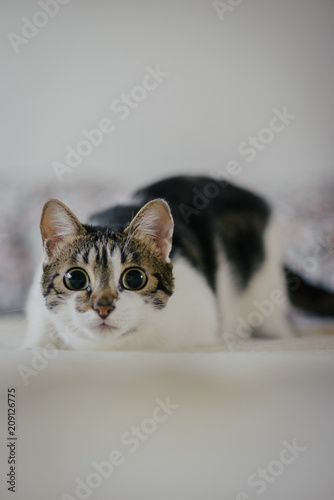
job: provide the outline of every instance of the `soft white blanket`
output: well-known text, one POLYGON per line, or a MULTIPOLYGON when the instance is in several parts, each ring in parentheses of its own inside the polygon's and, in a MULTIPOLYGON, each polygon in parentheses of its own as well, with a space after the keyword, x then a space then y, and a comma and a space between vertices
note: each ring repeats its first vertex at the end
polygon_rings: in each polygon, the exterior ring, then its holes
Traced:
POLYGON ((237 352, 205 352, 190 353, 25 351, 1 349, 0 354, 1 377, 0 388, 2 437, 0 451, 2 478, 0 485, 0 498, 22 500, 67 500, 91 498, 95 500, 247 500, 261 498, 268 500, 332 500, 334 484, 333 468, 334 452, 334 363, 333 336, 323 335, 318 338, 297 339, 285 345, 273 342, 251 343, 253 351, 245 352, 248 348, 246 344, 237 352), (14 389, 16 409, 15 418, 15 441, 8 433, 7 389, 14 389), (9 470, 8 458, 12 450, 15 456, 15 494, 9 491, 5 478, 9 470))

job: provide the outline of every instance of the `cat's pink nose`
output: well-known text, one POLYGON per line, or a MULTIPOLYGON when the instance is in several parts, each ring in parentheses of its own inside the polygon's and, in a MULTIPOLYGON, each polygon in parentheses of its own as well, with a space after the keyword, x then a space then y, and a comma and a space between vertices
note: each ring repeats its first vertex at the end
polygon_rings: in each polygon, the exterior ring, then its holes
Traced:
POLYGON ((93 308, 102 319, 106 319, 108 316, 115 308, 114 304, 113 304, 108 300, 102 298, 97 300, 93 303, 93 308))

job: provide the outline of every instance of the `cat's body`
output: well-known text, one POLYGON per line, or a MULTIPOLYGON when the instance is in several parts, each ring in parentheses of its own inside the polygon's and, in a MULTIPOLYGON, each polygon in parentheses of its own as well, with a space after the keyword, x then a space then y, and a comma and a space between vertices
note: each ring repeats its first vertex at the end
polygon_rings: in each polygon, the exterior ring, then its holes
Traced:
POLYGON ((265 201, 248 191, 227 183, 204 177, 179 177, 164 180, 138 191, 129 205, 120 205, 93 216, 89 225, 82 225, 66 207, 55 200, 50 200, 44 207, 41 226, 46 258, 42 278, 37 276, 31 292, 28 309, 29 325, 24 347, 53 345, 72 349, 142 349, 175 350, 220 344, 228 348, 236 342, 253 334, 281 338, 294 335, 288 319, 288 304, 285 281, 280 260, 280 253, 269 208, 265 201))

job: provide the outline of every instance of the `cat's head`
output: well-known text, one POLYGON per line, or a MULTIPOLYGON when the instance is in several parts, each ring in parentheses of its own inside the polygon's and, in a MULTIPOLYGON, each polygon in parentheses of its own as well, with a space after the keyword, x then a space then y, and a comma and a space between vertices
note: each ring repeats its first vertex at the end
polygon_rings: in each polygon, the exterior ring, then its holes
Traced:
POLYGON ((41 231, 45 256, 43 267, 42 288, 46 306, 60 325, 68 332, 70 327, 71 335, 90 340, 121 339, 130 335, 135 336, 154 320, 159 311, 165 307, 174 287, 171 262, 169 256, 171 250, 173 230, 173 220, 167 203, 160 199, 151 201, 142 208, 124 230, 115 232, 109 229, 81 224, 74 214, 61 202, 51 199, 44 206, 41 219, 41 231))

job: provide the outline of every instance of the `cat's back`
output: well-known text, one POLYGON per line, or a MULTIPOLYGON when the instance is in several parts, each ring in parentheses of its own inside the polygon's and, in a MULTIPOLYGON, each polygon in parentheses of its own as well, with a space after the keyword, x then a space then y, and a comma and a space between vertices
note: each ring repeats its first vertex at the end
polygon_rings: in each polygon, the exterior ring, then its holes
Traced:
POLYGON ((215 218, 233 213, 239 213, 243 216, 250 213, 265 219, 269 213, 268 205, 262 198, 248 190, 233 184, 225 180, 219 180, 204 176, 175 176, 158 181, 136 191, 127 204, 118 204, 108 209, 92 215, 90 221, 97 225, 109 227, 116 231, 126 227, 143 205, 156 198, 162 198, 169 204, 176 226, 184 225, 189 227, 189 229, 198 227, 202 224, 206 225, 215 218))
POLYGON ((139 199, 142 199, 145 203, 155 198, 163 198, 167 201, 171 208, 174 219, 179 224, 183 223, 194 227, 202 222, 206 223, 215 217, 238 212, 243 215, 251 213, 265 219, 269 213, 269 209, 266 202, 263 198, 248 190, 231 183, 225 180, 220 180, 204 176, 176 176, 162 180, 143 188, 136 192, 135 196, 139 199))
POLYGON ((220 181, 213 178, 202 176, 177 176, 164 179, 147 186, 135 192, 130 203, 116 206, 94 215, 90 221, 95 225, 109 228, 115 231, 121 231, 126 228, 132 219, 143 206, 150 201, 157 198, 162 198, 169 204, 175 224, 171 257, 173 261, 181 255, 204 276, 211 288, 215 289, 215 284, 219 258, 217 248, 221 248, 225 256, 234 267, 241 283, 245 286, 257 267, 264 260, 263 234, 269 219, 270 210, 265 200, 248 190, 237 186, 224 180, 220 181))

